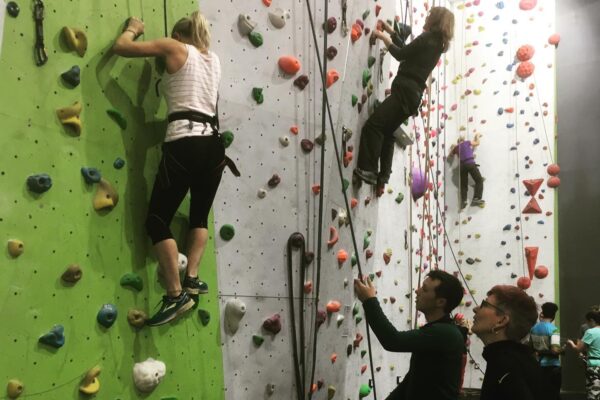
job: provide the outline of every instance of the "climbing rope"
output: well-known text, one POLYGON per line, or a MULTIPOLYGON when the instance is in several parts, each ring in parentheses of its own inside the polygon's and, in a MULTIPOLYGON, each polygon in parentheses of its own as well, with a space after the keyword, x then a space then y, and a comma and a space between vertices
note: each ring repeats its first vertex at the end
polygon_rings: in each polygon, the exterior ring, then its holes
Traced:
MULTIPOLYGON (((321 60, 321 56, 317 39, 312 10, 310 4, 310 0, 306 2, 311 29, 322 83, 323 108, 322 117, 323 117, 322 130, 321 173, 321 183, 319 213, 320 215, 319 221, 322 219, 323 203, 322 197, 324 190, 323 184, 324 176, 325 127, 326 123, 325 115, 328 116, 334 147, 334 152, 337 163, 339 176, 343 184, 343 179, 342 163, 339 154, 339 149, 326 89, 326 78, 325 71, 327 56, 323 57, 325 61, 325 68, 321 60)), ((359 273, 359 277, 363 276, 353 222, 351 210, 346 190, 342 189, 346 211, 352 239, 354 251, 357 256, 357 266, 359 273)), ((317 276, 315 292, 315 312, 318 312, 320 283, 320 257, 322 241, 321 236, 322 235, 321 222, 319 222, 318 232, 317 276)), ((367 324, 366 330, 373 391, 374 399, 377 399, 370 335, 370 329, 367 324)), ((316 368, 317 330, 315 330, 313 340, 312 366, 310 382, 313 382, 316 368)), ((325 20, 327 20, 328 4, 326 1, 324 6, 325 20)), ((324 35, 324 52, 326 48, 326 41, 327 35, 324 35)), ((312 399, 312 392, 309 390, 309 399, 312 399)))

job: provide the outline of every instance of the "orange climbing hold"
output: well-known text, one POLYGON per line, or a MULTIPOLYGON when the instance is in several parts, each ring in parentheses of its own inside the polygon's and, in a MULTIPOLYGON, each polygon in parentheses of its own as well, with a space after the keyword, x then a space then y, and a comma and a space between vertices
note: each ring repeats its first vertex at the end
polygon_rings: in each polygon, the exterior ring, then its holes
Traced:
POLYGON ((519 61, 526 61, 530 60, 533 56, 535 52, 535 50, 533 46, 529 45, 522 45, 517 51, 516 56, 519 61))
POLYGON ((307 294, 311 293, 313 288, 313 284, 312 281, 306 281, 304 284, 304 288, 303 290, 305 294, 307 294))
POLYGON ((272 0, 262 0, 263 4, 267 7, 270 7, 271 3, 272 5, 272 0))
POLYGON ((356 198, 352 198, 351 201, 351 208, 354 209, 358 204, 358 200, 356 198))
POLYGON ((290 132, 295 135, 297 135, 299 131, 299 130, 298 126, 294 125, 290 127, 290 132))
POLYGON ((347 252, 343 249, 340 249, 337 254, 337 259, 338 263, 340 266, 345 262, 347 261, 349 256, 347 252))
POLYGON ((332 300, 328 302, 326 306, 326 309, 328 313, 333 313, 338 312, 341 308, 341 304, 340 302, 335 300, 332 300))
POLYGON ((327 89, 328 88, 333 85, 333 84, 339 80, 339 73, 334 69, 332 69, 327 72, 326 85, 327 89))
POLYGON ((300 69, 301 65, 298 59, 292 56, 283 56, 279 58, 278 64, 281 69, 287 74, 291 75, 295 75, 300 69))
POLYGON ((330 357, 331 362, 332 364, 336 362, 337 358, 337 354, 335 353, 333 353, 330 357))
POLYGON ((521 62, 517 68, 516 75, 523 79, 524 79, 532 75, 535 69, 535 65, 532 62, 528 61, 523 61, 525 62, 521 62))
POLYGON ((336 244, 339 239, 339 237, 337 231, 335 227, 330 227, 330 238, 328 242, 327 243, 329 248, 330 248, 336 244))
POLYGON ((360 24, 356 23, 355 22, 352 26, 351 31, 351 39, 353 43, 357 41, 362 35, 362 28, 360 24))
POLYGON ((548 187, 553 188, 555 188, 559 186, 560 184, 560 178, 556 176, 553 176, 549 178, 547 182, 548 187))
POLYGON ((517 286, 523 290, 524 290, 528 289, 531 285, 531 280, 527 277, 520 277, 517 282, 517 286))
POLYGON ((525 254, 527 262, 528 267, 529 277, 531 279, 533 278, 538 255, 539 247, 525 247, 525 254))
POLYGON ((555 45, 553 46, 557 47, 560 41, 560 35, 556 33, 554 34, 552 34, 548 39, 548 43, 551 45, 555 45))

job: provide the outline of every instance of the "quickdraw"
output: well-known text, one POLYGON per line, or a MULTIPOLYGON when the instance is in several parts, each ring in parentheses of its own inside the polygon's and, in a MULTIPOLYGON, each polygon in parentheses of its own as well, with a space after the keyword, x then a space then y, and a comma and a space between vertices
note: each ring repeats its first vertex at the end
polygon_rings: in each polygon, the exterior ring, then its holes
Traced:
POLYGON ((42 66, 47 62, 48 58, 45 47, 44 42, 43 26, 44 12, 44 4, 42 0, 34 0, 34 14, 35 26, 36 38, 35 42, 34 53, 35 61, 37 66, 42 66))

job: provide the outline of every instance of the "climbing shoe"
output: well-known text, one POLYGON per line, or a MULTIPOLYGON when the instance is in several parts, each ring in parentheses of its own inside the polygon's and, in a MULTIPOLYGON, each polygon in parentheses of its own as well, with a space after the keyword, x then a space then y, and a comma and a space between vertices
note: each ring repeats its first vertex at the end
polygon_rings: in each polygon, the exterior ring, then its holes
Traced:
POLYGON ((146 321, 146 325, 151 326, 157 326, 165 324, 183 314, 194 306, 194 300, 190 297, 186 291, 182 291, 180 295, 176 297, 163 296, 160 309, 155 315, 146 321))
POLYGON ((204 294, 208 293, 208 286, 206 282, 201 281, 198 277, 194 277, 186 276, 182 284, 183 290, 187 292, 188 294, 193 295, 204 294))
POLYGON ((353 177, 355 176, 359 178, 366 183, 372 185, 376 185, 377 183, 377 174, 373 172, 367 171, 362 170, 358 168, 355 168, 353 172, 353 177))
POLYGON ((484 208, 485 206, 485 200, 481 199, 473 199, 471 203, 471 206, 477 206, 481 208, 484 208))

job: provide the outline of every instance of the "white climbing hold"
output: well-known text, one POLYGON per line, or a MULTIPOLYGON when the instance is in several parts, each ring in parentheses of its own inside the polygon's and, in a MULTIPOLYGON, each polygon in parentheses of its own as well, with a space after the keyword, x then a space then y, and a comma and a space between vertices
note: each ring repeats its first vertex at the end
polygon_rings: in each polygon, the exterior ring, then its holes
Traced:
POLYGON ((232 299, 227 302, 225 309, 225 326, 231 334, 235 334, 239 327, 239 323, 245 314, 246 310, 246 305, 239 299, 232 299))
POLYGON ((151 358, 149 358, 142 362, 134 364, 133 370, 134 382, 137 389, 142 392, 151 392, 160 382, 166 373, 166 366, 164 362, 151 358))

